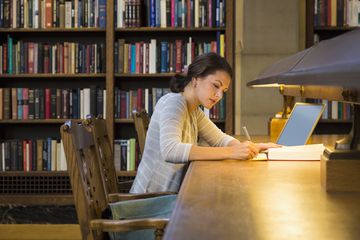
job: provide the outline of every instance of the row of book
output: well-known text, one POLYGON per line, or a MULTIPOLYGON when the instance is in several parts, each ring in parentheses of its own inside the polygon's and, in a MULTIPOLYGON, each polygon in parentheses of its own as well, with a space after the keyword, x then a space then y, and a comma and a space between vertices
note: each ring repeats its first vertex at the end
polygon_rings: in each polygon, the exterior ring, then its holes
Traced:
POLYGON ((86 44, 70 42, 56 43, 48 43, 26 42, 20 40, 16 43, 14 43, 12 37, 8 36, 7 42, 0 45, 0 74, 3 73, 13 74, 24 73, 34 74, 39 73, 62 73, 66 74, 85 73, 104 73, 106 66, 105 60, 106 58, 105 48, 104 44, 86 44))
POLYGON ((143 23, 144 1, 138 0, 116 0, 114 1, 115 5, 115 27, 119 28, 128 27, 140 27, 145 23, 143 23))
MULTIPOLYGON (((90 88, 63 89, 55 88, 0 88, 0 120, 28 120, 51 119, 83 119, 90 114, 94 116, 98 116, 106 118, 106 90, 92 85, 90 88)), ((115 87, 115 95, 114 114, 116 119, 131 119, 133 110, 139 111, 144 108, 151 116, 155 108, 157 101, 164 95, 170 92, 170 88, 139 88, 135 90, 122 90, 115 87)), ((225 105, 226 97, 224 96, 219 103, 209 110, 204 109, 205 114, 212 119, 221 120, 225 120, 225 105)))
POLYGON ((147 0, 143 1, 139 0, 116 0, 115 3, 115 26, 119 28, 126 27, 138 27, 142 26, 157 27, 225 27, 225 8, 226 0, 147 0))
MULTIPOLYGON (((225 27, 225 12, 226 0, 115 0, 115 27, 138 27, 142 26, 159 27, 225 27)), ((59 27, 62 28, 80 28, 93 27, 106 28, 106 0, 2 0, 0 3, 0 28, 30 28, 39 29, 59 27)))
POLYGON ((322 116, 323 119, 344 120, 351 120, 353 116, 351 105, 348 103, 341 102, 335 101, 322 100, 322 102, 326 104, 326 107, 322 116))
MULTIPOLYGON (((164 95, 170 92, 170 88, 155 88, 147 89, 139 88, 136 90, 131 90, 127 91, 118 89, 120 88, 115 88, 115 114, 114 112, 115 118, 127 119, 131 119, 133 110, 139 111, 144 108, 150 116, 151 116, 155 108, 157 101, 164 95)), ((205 114, 210 118, 216 120, 225 120, 225 95, 213 108, 209 109, 204 109, 205 114)))
POLYGON ((199 41, 195 42, 190 36, 187 42, 180 39, 178 39, 172 42, 164 41, 159 42, 155 39, 151 39, 149 43, 144 41, 132 43, 126 43, 124 39, 120 39, 115 43, 114 60, 114 73, 161 73, 176 72, 178 73, 183 72, 196 56, 210 52, 215 52, 222 56, 225 56, 225 48, 224 35, 218 32, 216 41, 204 42, 199 41))
POLYGON ((322 27, 326 26, 327 27, 331 26, 332 27, 355 26, 360 26, 360 2, 357 0, 315 0, 314 4, 314 27, 322 27))
POLYGON ((132 138, 128 139, 116 139, 114 142, 114 159, 115 169, 119 171, 135 171, 137 168, 140 160, 139 149, 138 144, 135 138, 132 138))
POLYGON ((170 88, 151 88, 153 89, 145 88, 146 89, 139 88, 136 90, 129 90, 129 91, 118 89, 120 88, 115 88, 115 96, 114 94, 115 102, 115 118, 130 119, 132 118, 132 111, 135 110, 140 111, 141 109, 145 109, 147 113, 151 116, 158 100, 164 95, 170 92, 170 88))
POLYGON ((0 120, 21 120, 44 119, 84 119, 87 115, 100 116, 106 118, 106 90, 92 86, 89 88, 66 89, 44 88, 0 88, 0 120))
POLYGON ((312 100, 308 100, 316 103, 323 103, 325 104, 325 108, 322 117, 322 119, 327 120, 325 119, 336 120, 350 120, 353 118, 353 114, 351 106, 351 104, 342 102, 326 100, 327 99, 316 99, 312 100))
MULTIPOLYGON (((67 165, 62 141, 58 139, 47 138, 45 139, 18 139, 0 140, 0 171, 22 171, 26 172, 35 171, 67 171, 67 165)), ((135 138, 129 139, 118 139, 114 141, 114 162, 116 170, 121 171, 135 171, 141 158, 138 144, 135 138)))
POLYGON ((0 140, 0 171, 22 171, 26 172, 35 171, 66 171, 67 169, 65 154, 62 142, 58 139, 46 138, 48 139, 20 139, 0 140))
POLYGON ((0 3, 0 28, 29 28, 40 29, 57 27, 64 28, 72 28, 93 27, 106 28, 106 0, 2 0, 0 3))
POLYGON ((224 94, 223 98, 215 105, 210 109, 209 109, 202 107, 201 107, 207 117, 213 120, 225 120, 226 98, 226 94, 224 94))

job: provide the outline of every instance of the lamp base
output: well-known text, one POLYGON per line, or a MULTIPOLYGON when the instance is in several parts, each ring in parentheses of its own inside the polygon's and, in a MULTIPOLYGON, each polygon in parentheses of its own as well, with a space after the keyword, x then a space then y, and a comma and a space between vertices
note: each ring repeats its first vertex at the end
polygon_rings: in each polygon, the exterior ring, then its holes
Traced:
POLYGON ((271 118, 269 122, 269 130, 270 140, 275 142, 280 134, 287 120, 287 118, 271 118))
POLYGON ((346 151, 342 150, 334 150, 326 149, 324 153, 321 158, 320 166, 321 183, 324 188, 328 191, 337 191, 356 192, 360 192, 360 151, 356 150, 351 151, 351 150, 346 151))

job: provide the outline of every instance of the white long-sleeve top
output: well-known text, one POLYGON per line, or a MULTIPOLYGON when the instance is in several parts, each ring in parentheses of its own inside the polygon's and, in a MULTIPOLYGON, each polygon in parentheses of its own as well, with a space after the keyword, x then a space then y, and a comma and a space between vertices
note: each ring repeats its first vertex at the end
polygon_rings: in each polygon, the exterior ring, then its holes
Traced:
POLYGON ((138 168, 136 177, 130 192, 135 193, 155 192, 168 191, 178 192, 188 163, 190 150, 193 144, 198 144, 198 139, 204 141, 211 146, 227 146, 234 138, 222 132, 209 118, 205 116, 204 112, 198 108, 189 114, 185 98, 179 93, 169 93, 160 98, 156 105, 155 110, 151 118, 146 137, 144 152, 138 168))

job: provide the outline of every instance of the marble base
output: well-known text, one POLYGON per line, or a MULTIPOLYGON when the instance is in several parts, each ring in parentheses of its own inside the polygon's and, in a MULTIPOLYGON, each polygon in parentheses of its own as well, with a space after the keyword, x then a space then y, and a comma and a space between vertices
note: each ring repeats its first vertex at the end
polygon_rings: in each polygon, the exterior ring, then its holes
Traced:
POLYGON ((34 205, 28 206, 24 205, 2 204, 0 207, 0 224, 76 224, 78 223, 75 206, 71 205, 62 206, 52 205, 43 206, 41 205, 34 205))

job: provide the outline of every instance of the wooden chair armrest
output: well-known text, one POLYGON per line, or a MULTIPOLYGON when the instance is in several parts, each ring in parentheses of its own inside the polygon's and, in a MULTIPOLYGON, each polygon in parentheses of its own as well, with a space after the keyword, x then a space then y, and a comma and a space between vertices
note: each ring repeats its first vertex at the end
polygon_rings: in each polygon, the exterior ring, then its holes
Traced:
POLYGON ((140 194, 122 193, 116 193, 108 194, 109 203, 110 202, 114 202, 127 200, 142 199, 155 197, 162 196, 177 194, 176 192, 157 192, 155 193, 146 193, 140 194))
POLYGON ((143 219, 121 220, 115 220, 101 219, 97 219, 91 220, 90 225, 91 229, 103 232, 119 232, 135 230, 150 229, 165 229, 167 222, 168 224, 168 219, 166 218, 145 218, 147 219, 143 219))

